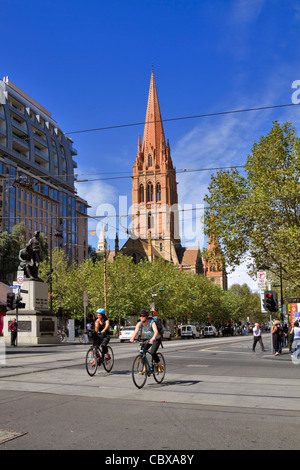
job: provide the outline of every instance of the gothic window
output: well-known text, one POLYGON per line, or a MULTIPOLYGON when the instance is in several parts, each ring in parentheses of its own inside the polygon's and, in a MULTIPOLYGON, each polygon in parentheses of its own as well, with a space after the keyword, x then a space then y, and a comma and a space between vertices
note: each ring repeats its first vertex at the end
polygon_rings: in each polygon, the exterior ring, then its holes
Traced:
POLYGON ((151 212, 149 212, 148 215, 148 229, 151 229, 151 212))
POLYGON ((150 153, 148 156, 148 167, 152 167, 153 161, 152 160, 152 156, 150 153))
POLYGON ((154 198, 153 188, 153 184, 150 182, 148 182, 147 187, 147 202, 153 202, 154 198))
POLYGON ((161 201, 161 186, 159 182, 158 182, 156 186, 156 201, 161 201))
POLYGON ((144 202, 144 188, 143 184, 140 184, 139 189, 138 202, 140 203, 144 202))

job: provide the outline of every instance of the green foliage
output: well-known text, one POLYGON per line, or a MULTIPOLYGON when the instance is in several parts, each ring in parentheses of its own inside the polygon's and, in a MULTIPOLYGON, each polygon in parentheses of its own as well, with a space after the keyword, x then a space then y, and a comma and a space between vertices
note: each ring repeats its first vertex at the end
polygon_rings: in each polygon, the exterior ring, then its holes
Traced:
MULTIPOLYGON (((209 318, 213 323, 218 324, 231 321, 235 312, 235 319, 242 310, 238 310, 238 301, 232 292, 229 300, 228 294, 215 285, 206 277, 181 271, 176 267, 160 259, 153 262, 143 261, 136 265, 130 257, 119 254, 113 262, 106 262, 107 304, 109 318, 119 323, 129 315, 133 315, 143 308, 149 309, 151 301, 154 300, 156 309, 162 319, 174 318, 179 322, 186 322, 189 318, 191 322, 207 323, 209 318), (235 310, 231 308, 234 303, 235 310)), ((75 263, 70 265, 63 251, 55 249, 52 256, 53 273, 52 277, 53 303, 53 312, 57 314, 62 311, 67 315, 79 319, 83 319, 83 291, 88 291, 88 300, 87 315, 95 316, 95 311, 100 307, 104 307, 104 260, 96 261, 88 260, 79 265, 75 263)), ((40 277, 45 280, 50 269, 49 259, 41 263, 40 272, 40 277)))
POLYGON ((2 282, 6 282, 8 278, 12 278, 12 277, 17 271, 19 261, 18 257, 20 249, 24 248, 26 243, 25 237, 26 231, 23 222, 14 226, 10 234, 6 231, 0 233, 0 252, 1 256, 0 261, 0 279, 2 282))
POLYGON ((236 169, 228 171, 221 171, 212 177, 205 200, 210 206, 205 215, 206 235, 218 235, 227 266, 233 266, 240 265, 246 258, 250 259, 249 268, 254 274, 262 264, 268 266, 275 279, 278 279, 281 263, 283 279, 288 283, 291 290, 296 293, 300 286, 300 245, 299 240, 300 218, 299 208, 300 186, 300 140, 295 135, 295 130, 290 123, 285 123, 281 126, 275 121, 271 130, 267 136, 262 136, 259 142, 254 144, 252 152, 248 157, 243 177, 236 169))

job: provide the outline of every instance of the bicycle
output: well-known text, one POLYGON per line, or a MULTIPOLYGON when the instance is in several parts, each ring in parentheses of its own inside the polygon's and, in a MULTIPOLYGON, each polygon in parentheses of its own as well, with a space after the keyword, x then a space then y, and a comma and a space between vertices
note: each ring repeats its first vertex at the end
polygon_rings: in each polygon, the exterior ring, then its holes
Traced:
POLYGON ((164 357, 161 353, 157 353, 162 369, 160 372, 158 368, 158 364, 154 360, 149 351, 145 349, 141 349, 139 354, 135 358, 133 362, 132 369, 132 378, 134 383, 137 388, 141 389, 145 384, 147 380, 147 377, 152 375, 157 383, 162 383, 164 379, 166 370, 166 365, 164 357), (149 364, 147 353, 152 357, 149 364))
POLYGON ((88 337, 87 333, 82 330, 79 330, 78 336, 79 338, 79 342, 82 344, 86 344, 88 341, 88 337))
POLYGON ((100 347, 94 346, 90 347, 86 355, 86 368, 87 372, 90 376, 94 376, 96 374, 98 366, 102 364, 107 373, 112 370, 114 363, 114 356, 112 348, 109 346, 107 346, 107 353, 104 353, 103 354, 102 345, 100 347), (107 354, 110 356, 107 359, 107 354))

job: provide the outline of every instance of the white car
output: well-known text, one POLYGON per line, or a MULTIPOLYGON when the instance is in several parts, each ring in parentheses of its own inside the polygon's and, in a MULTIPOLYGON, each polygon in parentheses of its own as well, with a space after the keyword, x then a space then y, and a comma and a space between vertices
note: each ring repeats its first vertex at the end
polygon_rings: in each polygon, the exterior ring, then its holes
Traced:
MULTIPOLYGON (((135 330, 135 326, 125 326, 119 333, 119 338, 120 342, 129 341, 131 338, 135 330)), ((140 339, 138 334, 138 336, 134 339, 138 340, 140 339)))

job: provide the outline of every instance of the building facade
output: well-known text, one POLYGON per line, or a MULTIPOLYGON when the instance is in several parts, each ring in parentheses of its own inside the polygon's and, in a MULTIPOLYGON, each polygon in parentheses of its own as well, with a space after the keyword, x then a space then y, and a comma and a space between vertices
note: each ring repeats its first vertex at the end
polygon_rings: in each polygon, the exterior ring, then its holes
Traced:
POLYGON ((65 136, 58 124, 52 117, 50 112, 25 93, 5 77, 0 83, 0 230, 10 232, 14 225, 23 222, 26 228, 26 236, 29 240, 35 231, 41 231, 46 235, 49 247, 52 238, 52 248, 60 243, 71 260, 83 261, 88 255, 88 239, 87 202, 77 196, 74 184, 74 170, 77 166, 74 157, 78 154, 71 139, 65 136), (60 242, 54 237, 55 231, 61 227, 63 237, 60 242))

